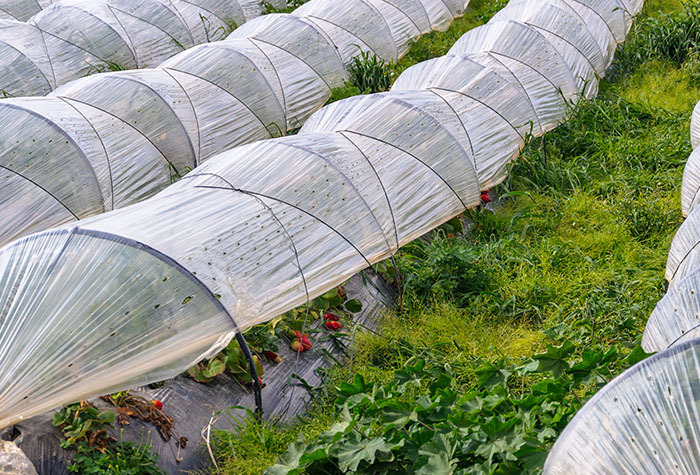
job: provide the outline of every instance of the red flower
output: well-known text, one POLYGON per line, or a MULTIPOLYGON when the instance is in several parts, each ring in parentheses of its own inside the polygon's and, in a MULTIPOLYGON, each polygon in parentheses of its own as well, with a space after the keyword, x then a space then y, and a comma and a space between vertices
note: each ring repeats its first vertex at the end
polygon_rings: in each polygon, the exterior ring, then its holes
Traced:
POLYGON ((327 313, 324 315, 324 319, 328 321, 337 321, 339 320, 338 316, 335 315, 331 313, 327 313))
POLYGON ((163 403, 160 401, 156 399, 152 401, 152 405, 158 410, 162 410, 163 408, 163 403))
POLYGON ((492 200, 489 195, 489 190, 485 190, 481 192, 481 201, 485 204, 490 203, 492 200))
POLYGON ((342 324, 338 321, 337 321, 330 320, 325 323, 326 328, 330 330, 337 330, 341 328, 342 328, 342 324))

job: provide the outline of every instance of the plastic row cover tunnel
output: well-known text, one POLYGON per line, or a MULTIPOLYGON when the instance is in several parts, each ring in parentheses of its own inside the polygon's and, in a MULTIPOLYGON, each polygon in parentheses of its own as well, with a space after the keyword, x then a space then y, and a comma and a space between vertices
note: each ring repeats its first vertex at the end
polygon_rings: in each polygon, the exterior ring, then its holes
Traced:
POLYGON ((561 434, 550 453, 544 468, 544 474, 630 474, 653 473, 695 474, 700 463, 700 418, 697 402, 700 397, 700 340, 695 339, 674 346, 635 365, 609 383, 583 406, 561 434))
MULTIPOLYGON (((188 0, 171 0, 170 2, 183 14, 183 18, 189 23, 196 26, 193 30, 206 26, 212 31, 216 30, 217 24, 222 19, 221 26, 225 26, 225 22, 229 21, 227 11, 242 10, 245 19, 251 19, 263 13, 264 9, 263 1, 255 0, 200 0, 196 1, 188 0), (208 14, 212 14, 217 18, 210 18, 208 14), (200 13, 205 18, 200 18, 200 13), (196 23, 202 23, 201 27, 196 23)), ((49 6, 61 0, 0 0, 0 19, 7 19, 25 21, 49 6)), ((286 6, 278 0, 272 0, 267 2, 271 6, 278 8, 286 6)))
MULTIPOLYGON (((544 131, 566 117, 557 97, 574 100, 578 90, 565 60, 544 36, 521 21, 496 21, 468 32, 447 56, 406 69, 389 93, 360 96, 334 103, 313 115, 297 135, 255 142, 218 155, 150 199, 122 209, 17 240, 0 250, 0 427, 70 401, 171 376, 224 346, 234 333, 270 319, 339 284, 368 265, 391 256, 401 246, 479 203, 480 191, 504 179, 504 165, 514 158, 535 123, 544 131)), ((102 176, 87 176, 84 181, 96 187, 102 176)), ((613 12, 621 5, 611 1, 607 7, 613 12)))
MULTIPOLYGON (((157 66, 162 61, 196 44, 222 39, 240 24, 261 13, 259 6, 253 9, 245 6, 260 3, 252 0, 61 0, 51 4, 24 22, 0 18, 0 87, 5 97, 44 95, 57 87, 74 79, 104 71, 151 67, 157 66)), ((21 6, 17 0, 4 3, 0 0, 0 9, 21 6)), ((274 0, 274 4, 286 5, 286 0, 274 0)))
POLYGON ((691 118, 691 143, 694 148, 685 166, 681 190, 681 199, 682 211, 686 219, 677 232, 671 244, 666 265, 666 278, 670 284, 666 294, 658 303, 646 325, 642 344, 647 351, 659 351, 677 343, 700 337, 700 300, 698 296, 698 285, 700 281, 700 212, 697 205, 700 188, 700 155, 698 133, 700 120, 700 106, 696 106, 691 118))
POLYGON ((0 101, 0 115, 7 124, 0 132, 0 245, 27 234, 138 202, 153 195, 216 153, 253 141, 284 135, 288 130, 297 129, 330 98, 332 88, 340 86, 347 77, 345 65, 363 49, 393 61, 406 51, 409 41, 432 29, 443 29, 465 8, 460 2, 437 0, 349 0, 340 4, 332 0, 313 0, 291 14, 274 14, 258 17, 237 29, 225 40, 200 45, 183 52, 166 61, 158 68, 97 74, 71 82, 44 98, 17 98, 0 101))

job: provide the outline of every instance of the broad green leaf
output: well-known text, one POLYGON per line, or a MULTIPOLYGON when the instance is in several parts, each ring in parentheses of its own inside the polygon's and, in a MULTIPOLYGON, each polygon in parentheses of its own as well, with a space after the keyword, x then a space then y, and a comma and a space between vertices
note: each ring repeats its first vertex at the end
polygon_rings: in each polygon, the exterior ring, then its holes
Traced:
POLYGON ((627 356, 624 360, 624 362, 630 365, 633 365, 645 359, 655 353, 646 353, 639 344, 637 345, 627 356))
POLYGON ((547 344, 547 352, 533 356, 533 359, 538 360, 538 371, 543 372, 552 372, 555 377, 559 377, 562 373, 570 368, 570 364, 566 359, 574 352, 575 348, 571 342, 565 341, 560 347, 555 347, 547 344))
POLYGON ((444 434, 437 434, 434 440, 419 449, 419 454, 423 457, 427 457, 427 462, 415 471, 416 475, 448 475, 454 473, 458 460, 453 459, 456 447, 456 442, 444 434))
POLYGON ((362 309, 362 303, 357 299, 352 299, 345 302, 345 309, 352 313, 357 313, 361 311, 362 309))
POLYGON ((388 443, 381 438, 365 439, 355 431, 348 433, 346 438, 338 449, 337 455, 340 469, 344 472, 349 471, 357 471, 360 463, 364 461, 370 465, 374 463, 378 451, 384 454, 385 458, 391 450, 393 445, 388 443))
POLYGON ((497 385, 505 386, 508 378, 512 373, 509 371, 502 368, 503 364, 501 361, 498 366, 494 365, 486 361, 480 368, 475 371, 478 377, 477 382, 480 387, 486 388, 497 385))
POLYGON ((224 363, 220 359, 217 358, 210 360, 206 368, 201 373, 204 378, 211 378, 222 373, 225 369, 224 363))
POLYGON ((264 473, 267 475, 284 475, 291 474, 295 475, 300 473, 300 461, 304 453, 306 447, 301 444, 291 444, 286 452, 278 459, 278 463, 267 469, 264 473))

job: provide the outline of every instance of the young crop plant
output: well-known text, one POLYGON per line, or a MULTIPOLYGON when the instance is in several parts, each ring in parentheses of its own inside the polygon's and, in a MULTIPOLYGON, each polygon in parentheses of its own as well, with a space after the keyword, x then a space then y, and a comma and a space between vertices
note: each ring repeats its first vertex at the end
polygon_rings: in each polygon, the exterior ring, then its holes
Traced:
POLYGON ((360 374, 356 374, 351 382, 342 382, 338 388, 335 403, 340 420, 311 443, 300 442, 292 444, 278 462, 264 473, 271 475, 314 473, 370 473, 442 474, 539 473, 553 440, 582 405, 582 399, 610 380, 613 373, 644 358, 646 354, 637 346, 631 352, 614 346, 606 350, 586 351, 579 357, 574 357, 575 347, 569 340, 558 346, 548 346, 547 351, 515 365, 504 360, 484 364, 476 369, 477 385, 465 393, 458 391, 451 366, 415 356, 409 359, 387 384, 369 382, 360 374), (522 389, 527 380, 528 390, 522 389))
POLYGON ((362 94, 366 94, 387 91, 391 86, 393 82, 393 73, 394 65, 366 51, 362 51, 359 55, 353 57, 349 68, 350 84, 358 88, 362 94))
POLYGON ((84 401, 65 407, 53 415, 53 425, 57 427, 62 431, 64 438, 61 442, 61 448, 75 450, 76 452, 67 468, 69 472, 83 475, 94 474, 135 475, 160 475, 165 474, 158 465, 158 455, 152 452, 148 438, 140 444, 136 445, 122 440, 118 441, 109 435, 107 431, 112 428, 115 417, 115 413, 111 411, 101 411, 89 402, 84 401))

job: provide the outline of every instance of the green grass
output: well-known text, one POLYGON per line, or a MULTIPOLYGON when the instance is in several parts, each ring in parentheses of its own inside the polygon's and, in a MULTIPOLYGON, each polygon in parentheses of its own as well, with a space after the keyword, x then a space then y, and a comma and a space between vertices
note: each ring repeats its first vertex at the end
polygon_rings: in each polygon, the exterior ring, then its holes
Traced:
MULTIPOLYGON (((504 197, 496 214, 476 210, 466 215, 474 224, 468 237, 449 238, 439 235, 430 243, 412 244, 403 249, 401 263, 406 291, 404 308, 387 316, 379 333, 359 336, 348 364, 330 370, 310 415, 292 426, 268 428, 273 442, 262 452, 247 444, 255 444, 246 427, 239 437, 218 434, 231 443, 217 445, 223 473, 259 473, 299 437, 310 440, 336 420, 333 408, 337 385, 358 373, 368 381, 387 382, 414 352, 450 364, 455 374, 456 389, 467 392, 475 386, 475 369, 485 361, 509 360, 515 364, 563 338, 573 342, 579 355, 585 350, 605 349, 613 345, 631 346, 640 339, 646 320, 665 289, 663 271, 669 244, 681 221, 679 190, 684 165, 689 153, 689 115, 700 96, 700 89, 687 55, 651 48, 637 37, 630 41, 615 74, 601 83, 599 98, 580 105, 570 120, 543 138, 532 141, 512 165, 510 177, 494 191, 504 197)), ((473 1, 474 9, 445 33, 434 33, 419 40, 397 67, 398 72, 419 61, 445 53, 457 37, 493 14, 494 3, 473 1)), ((677 0, 649 0, 640 19, 678 13, 683 6, 677 0)), ((654 37, 644 25, 634 34, 654 37)))

